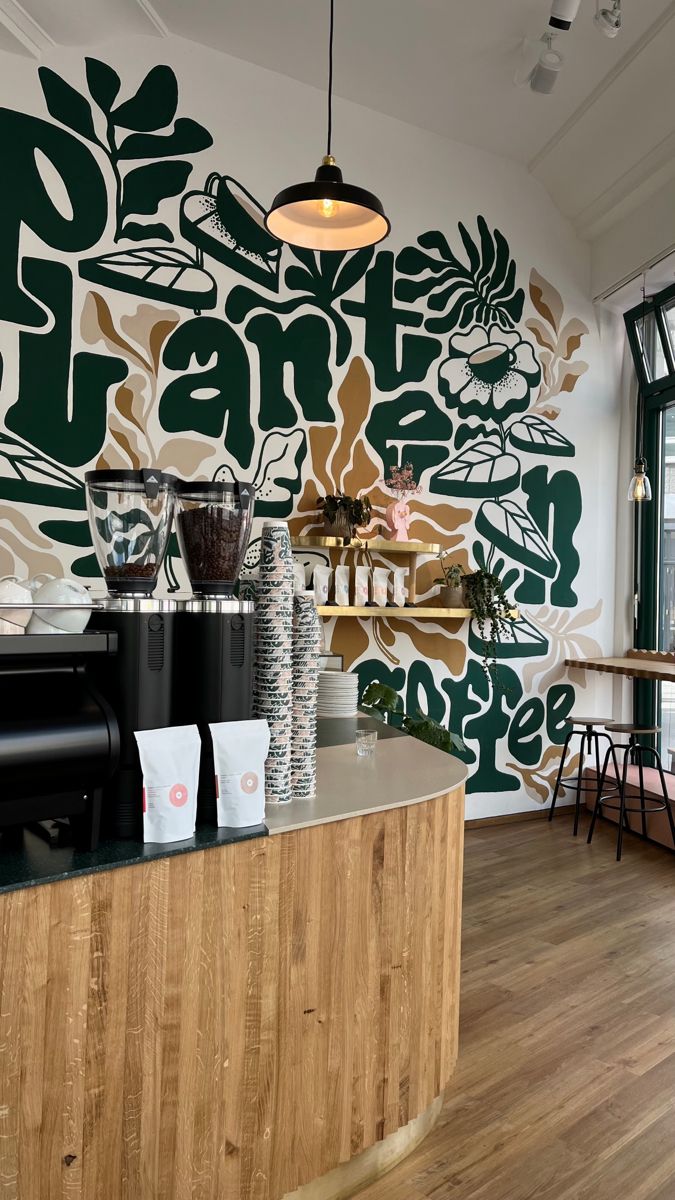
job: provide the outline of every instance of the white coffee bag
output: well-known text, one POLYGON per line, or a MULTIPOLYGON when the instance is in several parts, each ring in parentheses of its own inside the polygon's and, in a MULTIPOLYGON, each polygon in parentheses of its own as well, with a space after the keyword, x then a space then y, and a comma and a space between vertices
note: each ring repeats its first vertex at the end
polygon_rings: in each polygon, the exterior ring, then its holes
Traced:
POLYGON ((368 604, 370 596, 370 568, 366 565, 360 565, 355 567, 355 593, 354 602, 356 607, 363 607, 368 604))
POLYGON ((318 566, 314 568, 313 579, 313 583, 315 598, 315 603, 319 606, 323 606, 329 603, 331 585, 333 572, 331 568, 326 566, 318 566))
POLYGON ((267 720, 245 720, 232 722, 223 722, 209 725, 213 743, 217 803, 218 827, 242 828, 262 823, 265 815, 265 761, 268 755, 270 740, 270 730, 267 720))
POLYGON ((196 824, 197 800, 201 744, 199 732, 196 725, 191 725, 135 732, 143 775, 143 826, 145 842, 162 843, 186 840, 194 835, 196 824))
POLYGON ((388 599, 388 583, 391 572, 389 568, 379 567, 375 567, 373 571, 373 581, 372 594, 373 604, 378 607, 386 607, 388 599))
POLYGON ((408 591, 406 585, 407 568, 403 567, 393 568, 390 586, 393 605, 397 607, 404 607, 407 599, 408 591))
POLYGON ((338 606, 345 607, 349 607, 350 601, 350 570, 349 565, 340 565, 335 568, 335 601, 338 606))
POLYGON ((293 566, 294 588, 294 593, 297 594, 304 592, 306 588, 306 576, 304 564, 294 559, 293 566))

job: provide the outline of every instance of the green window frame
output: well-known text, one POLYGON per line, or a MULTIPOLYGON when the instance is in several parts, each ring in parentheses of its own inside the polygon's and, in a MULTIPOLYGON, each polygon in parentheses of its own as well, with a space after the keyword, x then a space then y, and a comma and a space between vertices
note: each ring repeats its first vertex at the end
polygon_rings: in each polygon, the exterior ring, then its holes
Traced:
MULTIPOLYGON (((635 368, 639 390, 635 436, 635 454, 643 453, 648 465, 648 473, 652 488, 652 502, 635 504, 634 561, 633 565, 635 605, 634 644, 643 649, 658 649, 660 637, 660 549, 664 484, 664 464, 662 457, 664 412, 675 404, 675 322, 669 326, 668 315, 671 309, 675 314, 675 284, 650 297, 624 314, 627 337, 635 368)), ((634 686, 634 721, 654 725, 657 717, 657 684, 639 680, 634 686)))

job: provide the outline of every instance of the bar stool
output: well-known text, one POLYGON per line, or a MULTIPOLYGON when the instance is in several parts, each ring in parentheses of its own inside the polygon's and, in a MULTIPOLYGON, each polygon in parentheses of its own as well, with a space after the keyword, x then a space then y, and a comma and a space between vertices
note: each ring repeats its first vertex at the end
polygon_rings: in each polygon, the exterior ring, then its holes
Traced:
MULTIPOLYGON (((601 776, 600 761, 600 739, 606 740, 609 744, 607 754, 610 755, 613 745, 611 737, 605 732, 597 732, 599 727, 606 727, 611 723, 610 719, 581 717, 572 715, 567 718, 567 723, 572 727, 565 740, 548 819, 552 821, 556 804, 561 788, 576 787, 575 817, 573 835, 577 837, 581 805, 581 794, 598 790, 601 776), (577 776, 563 780, 565 760, 570 743, 574 737, 580 737, 579 764, 577 776), (589 756, 595 747, 596 781, 594 785, 583 780, 584 758, 586 745, 589 756)), ((618 785, 612 789, 612 794, 617 794, 618 785)))
POLYGON ((608 735, 612 735, 611 745, 605 756, 595 805, 586 842, 591 843, 597 817, 603 805, 619 812, 616 861, 621 861, 624 826, 630 833, 629 813, 641 814, 643 836, 647 836, 647 813, 665 811, 668 817, 674 849, 675 845, 675 821, 669 800, 666 782, 660 755, 653 746, 643 744, 639 738, 659 734, 660 727, 613 723, 606 726, 608 735), (644 778, 644 758, 649 755, 653 757, 659 774, 663 800, 648 798, 645 793, 644 778), (602 795, 610 757, 614 761, 615 779, 619 781, 616 752, 623 750, 623 764, 619 787, 619 805, 610 802, 611 793, 602 795), (638 766, 639 805, 628 806, 626 794, 628 766, 629 762, 638 766), (614 734, 629 735, 627 744, 616 743, 613 739, 614 734))

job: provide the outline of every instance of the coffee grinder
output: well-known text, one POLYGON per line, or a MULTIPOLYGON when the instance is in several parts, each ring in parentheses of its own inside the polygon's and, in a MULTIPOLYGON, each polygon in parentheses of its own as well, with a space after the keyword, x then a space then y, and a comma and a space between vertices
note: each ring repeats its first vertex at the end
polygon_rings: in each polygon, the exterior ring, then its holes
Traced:
POLYGON ((225 482, 180 482, 176 486, 176 525, 178 541, 192 591, 192 598, 180 602, 176 620, 176 675, 174 724, 197 723, 202 737, 198 819, 215 824, 217 811, 210 723, 250 719, 252 711, 252 680, 254 641, 254 604, 235 598, 235 589, 249 542, 254 503, 254 490, 251 485, 225 482))
POLYGON ((172 703, 175 600, 156 599, 153 595, 170 536, 175 504, 175 477, 154 469, 135 471, 96 470, 85 474, 88 514, 95 553, 108 590, 103 610, 93 613, 89 627, 117 632, 119 653, 95 666, 98 687, 116 712, 120 730, 120 767, 107 786, 104 795, 104 821, 108 832, 117 837, 138 837, 142 827, 142 780, 134 731, 166 727, 172 724, 172 703))

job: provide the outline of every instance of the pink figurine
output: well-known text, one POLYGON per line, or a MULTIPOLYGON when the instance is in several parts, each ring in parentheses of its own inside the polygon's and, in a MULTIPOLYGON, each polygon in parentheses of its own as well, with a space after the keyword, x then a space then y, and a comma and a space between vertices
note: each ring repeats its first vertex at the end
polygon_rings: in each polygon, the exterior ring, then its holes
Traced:
POLYGON ((389 477, 384 481, 386 485, 396 496, 396 500, 390 504, 386 510, 385 518, 390 534, 390 540, 398 542, 407 542, 409 538, 409 532, 412 516, 408 502, 408 497, 419 494, 423 489, 418 485, 414 477, 412 464, 408 462, 402 466, 396 466, 391 469, 389 477))
POLYGON ((387 507, 385 515, 387 526, 391 534, 390 540, 398 542, 407 542, 409 539, 409 528, 412 515, 407 501, 403 500, 396 500, 387 507))

